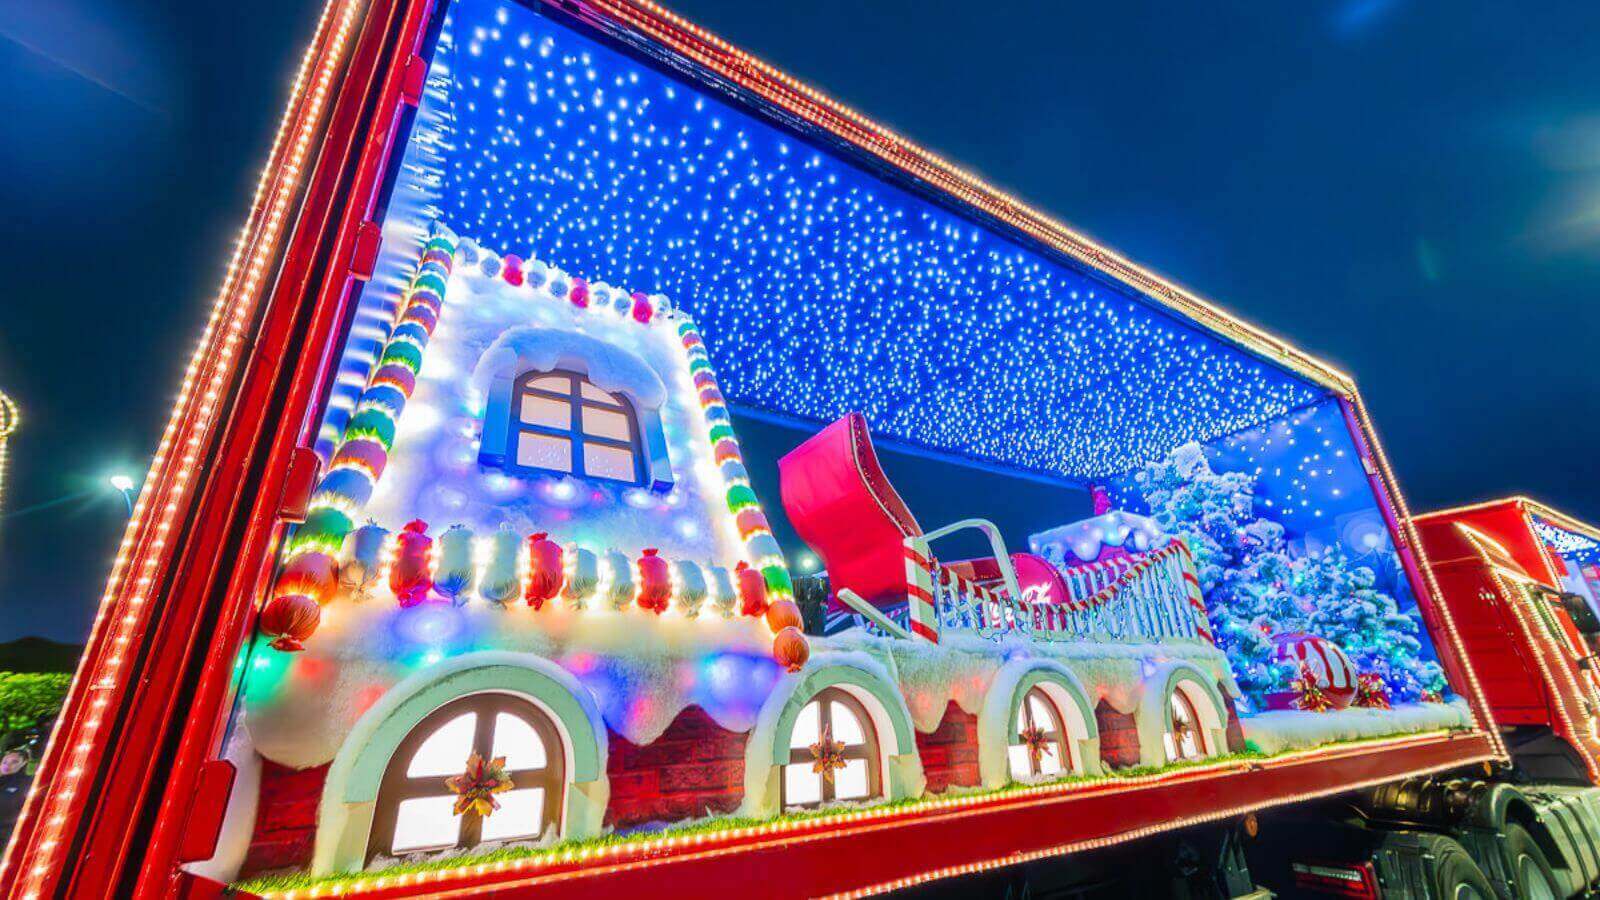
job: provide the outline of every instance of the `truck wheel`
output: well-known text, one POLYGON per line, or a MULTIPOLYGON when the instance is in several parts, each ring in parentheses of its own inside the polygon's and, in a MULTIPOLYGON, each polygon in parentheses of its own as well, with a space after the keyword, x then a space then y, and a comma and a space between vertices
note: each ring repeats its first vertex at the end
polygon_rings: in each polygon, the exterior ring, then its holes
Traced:
POLYGON ((1565 894, 1560 888, 1552 867, 1543 852, 1526 829, 1516 823, 1508 823, 1505 829, 1504 846, 1517 896, 1521 900, 1557 900, 1565 894))
POLYGON ((1433 851, 1436 855, 1431 868, 1435 891, 1434 896, 1442 900, 1496 900, 1498 895, 1488 878, 1459 843, 1448 839, 1441 839, 1434 844, 1433 851))

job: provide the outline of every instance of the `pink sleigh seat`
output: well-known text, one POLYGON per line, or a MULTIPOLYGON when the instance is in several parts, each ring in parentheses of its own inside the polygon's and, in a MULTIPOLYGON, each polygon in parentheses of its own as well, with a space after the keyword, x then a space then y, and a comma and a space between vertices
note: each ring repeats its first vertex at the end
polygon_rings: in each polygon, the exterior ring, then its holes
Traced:
POLYGON ((885 607, 906 600, 907 578, 905 539, 913 536, 934 539, 964 528, 977 528, 988 538, 995 555, 974 560, 942 563, 957 579, 996 584, 1018 593, 1016 563, 1024 558, 1030 574, 1040 569, 1054 573, 1047 563, 1028 554, 1009 556, 994 524, 981 520, 966 520, 926 534, 881 469, 864 416, 852 412, 823 429, 779 460, 781 499, 788 518, 802 539, 821 557, 828 574, 834 609, 839 607, 838 592, 846 588, 874 606, 885 607))

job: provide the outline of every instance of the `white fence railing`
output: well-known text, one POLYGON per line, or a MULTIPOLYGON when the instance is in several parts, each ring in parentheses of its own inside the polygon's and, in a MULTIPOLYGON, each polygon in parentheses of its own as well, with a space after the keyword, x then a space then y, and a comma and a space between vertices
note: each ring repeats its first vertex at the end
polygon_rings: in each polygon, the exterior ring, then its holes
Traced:
POLYGON ((1065 598, 1046 597, 1042 588, 1018 589, 1007 558, 1000 556, 1006 577, 994 587, 976 583, 942 566, 929 551, 927 536, 915 536, 905 540, 910 632, 935 643, 942 632, 963 631, 989 636, 1013 631, 1036 640, 1145 643, 1173 639, 1213 640, 1190 551, 1179 539, 1161 548, 1117 560, 1060 569, 1068 593, 1065 598))

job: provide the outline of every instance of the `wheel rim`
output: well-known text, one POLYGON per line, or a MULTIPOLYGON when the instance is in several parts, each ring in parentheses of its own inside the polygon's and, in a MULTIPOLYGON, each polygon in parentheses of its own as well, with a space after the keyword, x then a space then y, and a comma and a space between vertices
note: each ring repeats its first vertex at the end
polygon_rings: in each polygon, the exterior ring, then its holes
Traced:
POLYGON ((1457 885, 1454 895, 1454 900, 1490 900, 1490 898, 1485 896, 1473 885, 1464 883, 1457 885))
POLYGON ((1557 900, 1558 895, 1535 860, 1529 854, 1523 854, 1518 858, 1516 866, 1519 884, 1525 893, 1526 900, 1557 900))

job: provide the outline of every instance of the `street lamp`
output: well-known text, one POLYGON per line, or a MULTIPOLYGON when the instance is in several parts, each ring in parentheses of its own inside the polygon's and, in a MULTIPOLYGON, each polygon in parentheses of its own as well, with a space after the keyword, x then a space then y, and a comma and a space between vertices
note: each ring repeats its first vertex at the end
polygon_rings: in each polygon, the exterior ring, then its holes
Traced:
POLYGON ((123 496, 129 517, 133 515, 133 503, 132 494, 134 487, 134 482, 130 477, 120 474, 109 477, 109 484, 123 496))

